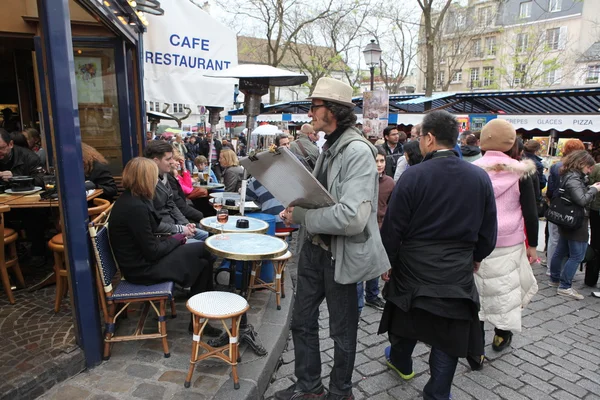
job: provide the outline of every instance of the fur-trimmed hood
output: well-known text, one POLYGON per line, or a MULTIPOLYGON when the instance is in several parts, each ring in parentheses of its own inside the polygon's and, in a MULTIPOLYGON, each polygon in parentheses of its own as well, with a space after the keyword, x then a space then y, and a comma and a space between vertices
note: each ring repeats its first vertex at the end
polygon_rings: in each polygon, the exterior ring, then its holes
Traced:
POLYGON ((525 179, 526 177, 535 175, 537 171, 534 162, 530 160, 518 161, 499 151, 487 151, 483 157, 473 162, 473 164, 478 166, 485 170, 490 176, 496 197, 498 197, 515 184, 521 179, 525 179))

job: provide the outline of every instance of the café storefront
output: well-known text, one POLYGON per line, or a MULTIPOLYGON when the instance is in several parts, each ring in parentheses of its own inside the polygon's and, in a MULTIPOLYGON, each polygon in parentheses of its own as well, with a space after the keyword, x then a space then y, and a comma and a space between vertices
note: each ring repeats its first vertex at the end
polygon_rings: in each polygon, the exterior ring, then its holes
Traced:
POLYGON ((88 221, 81 147, 82 141, 94 147, 106 157, 113 175, 118 176, 127 162, 141 152, 144 139, 144 111, 141 58, 142 36, 147 22, 142 11, 155 14, 162 12, 158 0, 141 0, 137 2, 122 0, 3 0, 0 16, 0 109, 10 109, 13 117, 21 129, 33 127, 42 133, 42 144, 48 155, 47 166, 55 168, 59 194, 60 210, 69 274, 69 285, 77 343, 84 351, 87 367, 101 363, 102 334, 96 295, 94 266, 91 259, 86 226, 88 221))

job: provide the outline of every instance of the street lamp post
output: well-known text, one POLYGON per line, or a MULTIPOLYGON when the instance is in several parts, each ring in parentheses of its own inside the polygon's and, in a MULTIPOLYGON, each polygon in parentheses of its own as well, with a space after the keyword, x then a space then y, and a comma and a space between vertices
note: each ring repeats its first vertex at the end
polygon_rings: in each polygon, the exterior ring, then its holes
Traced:
POLYGON ((377 44, 373 38, 368 45, 367 45, 363 51, 364 56, 366 64, 370 67, 370 90, 373 91, 374 89, 374 77, 375 69, 380 63, 382 51, 378 43, 377 44))

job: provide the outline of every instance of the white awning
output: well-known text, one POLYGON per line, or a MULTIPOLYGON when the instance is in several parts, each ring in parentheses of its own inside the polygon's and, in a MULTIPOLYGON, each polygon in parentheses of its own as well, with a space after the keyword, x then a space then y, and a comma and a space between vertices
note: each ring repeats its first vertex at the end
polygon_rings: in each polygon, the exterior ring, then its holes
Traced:
POLYGON ((544 131, 548 131, 554 129, 560 132, 571 130, 578 132, 589 130, 596 132, 600 132, 600 115, 587 114, 559 115, 542 114, 540 115, 498 115, 497 118, 506 120, 512 124, 517 129, 533 130, 538 129, 544 131))

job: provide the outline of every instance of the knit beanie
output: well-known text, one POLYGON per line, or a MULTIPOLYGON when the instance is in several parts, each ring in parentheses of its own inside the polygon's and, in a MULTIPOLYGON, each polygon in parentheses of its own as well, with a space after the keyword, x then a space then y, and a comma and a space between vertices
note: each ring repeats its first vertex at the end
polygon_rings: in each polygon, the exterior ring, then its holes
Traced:
POLYGON ((481 131, 480 144, 481 150, 486 151, 496 151, 505 152, 511 149, 515 142, 516 138, 516 132, 512 124, 507 121, 500 119, 493 119, 484 126, 481 131))

